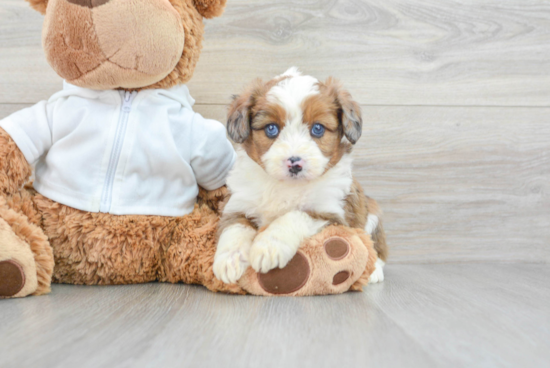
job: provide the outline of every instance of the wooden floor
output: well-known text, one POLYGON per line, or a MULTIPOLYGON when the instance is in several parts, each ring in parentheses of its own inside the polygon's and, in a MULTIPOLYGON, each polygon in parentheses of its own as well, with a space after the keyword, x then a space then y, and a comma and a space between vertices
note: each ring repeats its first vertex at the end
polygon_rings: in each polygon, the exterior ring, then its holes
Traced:
MULTIPOLYGON (((326 367, 550 367, 550 151, 550 2, 538 0, 229 0, 225 16, 207 21, 203 54, 189 88, 196 101, 195 111, 223 122, 229 98, 255 77, 270 78, 294 65, 321 79, 331 75, 340 79, 363 108, 364 134, 355 150, 355 173, 369 195, 377 199, 385 213, 385 226, 391 251, 385 283, 366 287, 365 292, 331 297, 280 299, 219 295, 194 286, 149 284, 120 287, 54 286, 51 296, 0 301, 0 367, 326 367)), ((49 97, 63 87, 61 79, 48 66, 41 48, 42 16, 32 11, 24 0, 0 0, 0 118, 49 97)))
POLYGON ((0 368, 33 367, 187 367, 312 367, 550 367, 550 269, 545 265, 477 263, 473 264, 389 265, 385 283, 368 286, 363 293, 349 293, 332 297, 275 298, 232 296, 212 293, 201 287, 182 285, 156 284, 110 287, 55 286, 51 295, 20 300, 9 300, 0 302, 0 368))

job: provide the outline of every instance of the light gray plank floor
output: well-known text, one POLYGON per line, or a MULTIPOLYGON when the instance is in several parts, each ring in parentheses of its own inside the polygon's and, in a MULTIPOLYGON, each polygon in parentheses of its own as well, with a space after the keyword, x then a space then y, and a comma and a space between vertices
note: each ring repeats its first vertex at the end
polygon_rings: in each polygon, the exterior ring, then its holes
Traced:
POLYGON ((196 286, 161 284, 101 287, 56 285, 49 296, 0 301, 0 367, 299 367, 545 367, 550 366, 550 270, 546 264, 521 264, 471 263, 462 264, 388 265, 386 282, 366 287, 364 293, 349 293, 337 296, 301 298, 269 298, 215 294, 196 286))

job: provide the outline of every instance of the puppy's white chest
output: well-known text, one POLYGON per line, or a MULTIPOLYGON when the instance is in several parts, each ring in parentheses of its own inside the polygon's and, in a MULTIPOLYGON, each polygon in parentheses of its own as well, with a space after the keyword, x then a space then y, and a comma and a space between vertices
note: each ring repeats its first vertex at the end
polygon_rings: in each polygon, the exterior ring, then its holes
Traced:
POLYGON ((234 168, 228 178, 227 183, 232 195, 224 210, 228 213, 243 213, 248 217, 255 220, 260 227, 267 225, 284 214, 294 210, 309 211, 319 213, 330 213, 345 217, 344 204, 345 199, 349 194, 352 183, 351 168, 351 159, 344 159, 320 178, 314 181, 283 181, 275 180, 265 173, 263 169, 249 158, 240 156, 234 168))
POLYGON ((337 213, 343 216, 343 196, 333 197, 329 197, 323 196, 323 192, 317 192, 312 188, 287 188, 283 187, 273 188, 263 191, 260 188, 247 191, 240 192, 258 195, 233 195, 227 206, 229 210, 235 207, 240 207, 247 216, 255 220, 260 227, 267 225, 283 215, 294 210, 309 211, 321 213, 337 213))
MULTIPOLYGON (((318 204, 317 195, 309 188, 294 187, 294 188, 281 186, 272 190, 264 191, 262 196, 255 198, 251 207, 255 216, 258 220, 260 226, 267 225, 279 217, 293 210, 310 211, 317 211, 318 204)), ((333 201, 333 208, 339 207, 339 201, 333 201)))

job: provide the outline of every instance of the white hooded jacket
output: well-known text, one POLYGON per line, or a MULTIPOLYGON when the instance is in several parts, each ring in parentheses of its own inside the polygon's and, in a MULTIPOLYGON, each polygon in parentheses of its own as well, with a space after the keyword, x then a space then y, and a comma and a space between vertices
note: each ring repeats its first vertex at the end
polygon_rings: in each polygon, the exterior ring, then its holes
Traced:
POLYGON ((36 164, 34 187, 40 194, 65 205, 86 211, 110 213, 120 215, 127 214, 181 216, 193 211, 199 185, 209 191, 223 186, 236 157, 233 147, 227 139, 224 126, 216 121, 206 119, 191 109, 194 102, 186 86, 178 86, 168 90, 155 89, 131 93, 113 90, 99 91, 81 88, 65 83, 62 91, 32 107, 19 111, 0 121, 0 125, 14 140, 30 164, 36 164))

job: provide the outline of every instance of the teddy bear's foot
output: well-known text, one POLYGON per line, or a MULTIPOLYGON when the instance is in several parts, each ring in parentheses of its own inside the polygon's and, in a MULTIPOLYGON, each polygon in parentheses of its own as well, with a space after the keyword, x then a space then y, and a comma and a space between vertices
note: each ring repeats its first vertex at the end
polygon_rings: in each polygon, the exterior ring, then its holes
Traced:
POLYGON ((356 283, 365 284, 373 270, 376 257, 370 238, 353 229, 337 226, 332 226, 327 228, 322 232, 306 241, 291 261, 282 269, 277 268, 265 273, 256 273, 251 267, 247 270, 239 282, 240 286, 249 293, 257 295, 284 295, 293 296, 339 294, 352 289, 361 289, 356 283))
POLYGON ((16 236, 7 222, 0 218, 0 298, 13 297, 23 297, 36 292, 38 285, 36 265, 34 257, 29 245, 16 236))

